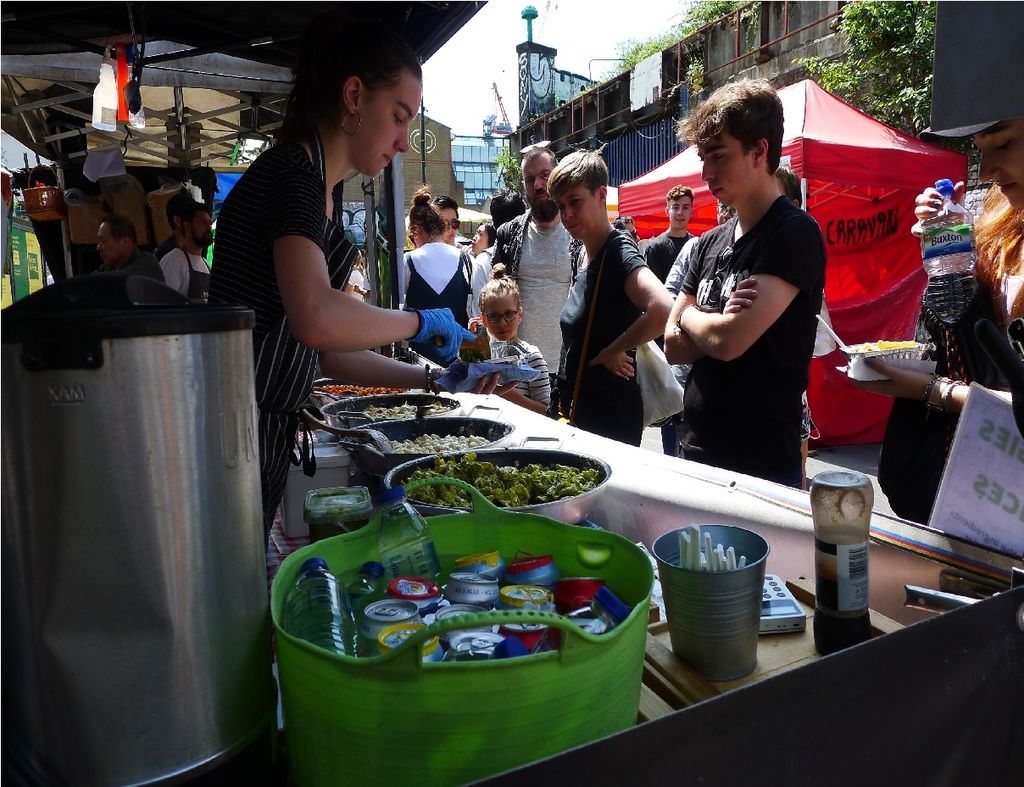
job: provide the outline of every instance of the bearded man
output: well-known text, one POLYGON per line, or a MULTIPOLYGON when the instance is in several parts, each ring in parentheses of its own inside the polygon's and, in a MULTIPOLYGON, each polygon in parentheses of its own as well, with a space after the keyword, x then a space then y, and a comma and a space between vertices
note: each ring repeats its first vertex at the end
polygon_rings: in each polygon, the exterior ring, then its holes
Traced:
MULTIPOLYGON (((559 318, 570 288, 576 277, 582 244, 574 240, 562 225, 558 208, 547 191, 547 180, 557 163, 555 155, 543 142, 523 149, 522 168, 524 192, 528 208, 527 212, 498 227, 492 265, 505 264, 507 275, 517 280, 523 317, 518 333, 520 339, 537 346, 543 357, 550 359, 551 368, 557 368, 555 361, 561 355, 561 332, 559 318)), ((557 412, 557 402, 553 402, 551 412, 557 412)))

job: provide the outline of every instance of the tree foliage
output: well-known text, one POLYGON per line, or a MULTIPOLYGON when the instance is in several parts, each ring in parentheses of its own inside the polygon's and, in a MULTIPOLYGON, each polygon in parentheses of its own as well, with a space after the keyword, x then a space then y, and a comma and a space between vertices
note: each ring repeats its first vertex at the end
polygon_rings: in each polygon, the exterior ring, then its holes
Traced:
POLYGON ((518 189, 522 189, 522 173, 520 161, 511 151, 509 147, 506 145, 500 149, 496 155, 495 160, 498 175, 502 183, 509 188, 518 189))
POLYGON ((674 32, 657 37, 645 40, 630 39, 619 43, 616 48, 616 54, 622 61, 609 72, 608 78, 633 68, 640 62, 652 55, 661 52, 680 39, 674 32))
POLYGON ((677 40, 688 36, 705 26, 745 6, 751 6, 743 12, 745 19, 757 13, 757 7, 746 2, 737 2, 733 0, 697 0, 687 10, 677 28, 677 40))
POLYGON ((844 40, 844 55, 837 59, 808 58, 802 61, 809 73, 821 86, 872 116, 914 137, 929 124, 931 107, 932 63, 934 45, 935 2, 884 2, 877 0, 865 0, 844 6, 838 29, 844 40))
MULTIPOLYGON (((739 2, 735 0, 696 0, 683 9, 680 21, 671 27, 666 34, 643 40, 631 39, 618 43, 616 50, 621 62, 606 74, 606 80, 633 68, 640 62, 648 57, 669 47, 707 25, 745 6, 750 6, 743 11, 745 19, 755 16, 757 9, 748 2, 739 2)), ((703 61, 697 56, 700 52, 696 50, 687 70, 687 81, 694 90, 699 90, 703 80, 703 61)))

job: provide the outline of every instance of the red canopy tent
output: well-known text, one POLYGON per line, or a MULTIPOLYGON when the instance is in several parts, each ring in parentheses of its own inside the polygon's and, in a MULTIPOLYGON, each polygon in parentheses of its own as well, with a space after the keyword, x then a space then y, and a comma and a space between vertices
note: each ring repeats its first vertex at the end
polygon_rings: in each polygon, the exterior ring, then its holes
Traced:
MULTIPOLYGON (((914 196, 938 179, 966 180, 967 159, 961 154, 917 140, 863 114, 808 79, 778 91, 786 114, 782 153, 798 176, 806 180, 808 211, 820 224, 827 246, 826 300, 835 330, 847 343, 912 337, 926 278, 921 265, 919 245, 912 235, 914 196)), ((843 356, 838 351, 812 361, 808 396, 821 443, 836 445, 881 441, 892 400, 856 390, 835 367, 843 365, 843 356)), ((690 230, 700 234, 715 225, 716 204, 701 177, 701 162, 693 145, 659 167, 619 187, 619 213, 632 215, 642 239, 666 230, 665 193, 676 184, 690 187, 695 194, 690 230)))

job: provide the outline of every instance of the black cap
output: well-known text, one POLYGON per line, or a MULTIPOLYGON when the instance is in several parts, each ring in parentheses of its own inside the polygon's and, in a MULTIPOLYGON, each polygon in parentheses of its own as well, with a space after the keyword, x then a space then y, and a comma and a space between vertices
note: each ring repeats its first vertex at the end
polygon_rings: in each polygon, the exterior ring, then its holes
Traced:
POLYGON ((966 2, 939 2, 936 7, 931 123, 919 136, 926 140, 967 137, 982 132, 1003 120, 1024 116, 1024 50, 1020 47, 1021 33, 1024 28, 1024 3, 966 2))

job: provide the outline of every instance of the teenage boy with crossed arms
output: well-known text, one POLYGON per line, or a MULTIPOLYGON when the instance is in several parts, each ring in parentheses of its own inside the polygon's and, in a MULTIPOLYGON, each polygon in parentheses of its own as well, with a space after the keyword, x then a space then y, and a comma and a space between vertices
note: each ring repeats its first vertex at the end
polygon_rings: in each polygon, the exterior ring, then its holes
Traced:
POLYGON ((817 223, 781 194, 774 173, 780 162, 784 111, 776 93, 766 81, 745 80, 721 87, 681 124, 680 136, 697 145, 703 164, 702 175, 713 197, 734 209, 737 215, 701 236, 666 327, 665 350, 670 363, 691 363, 680 435, 684 458, 800 488, 801 393, 805 391, 825 277, 825 245, 817 223))

